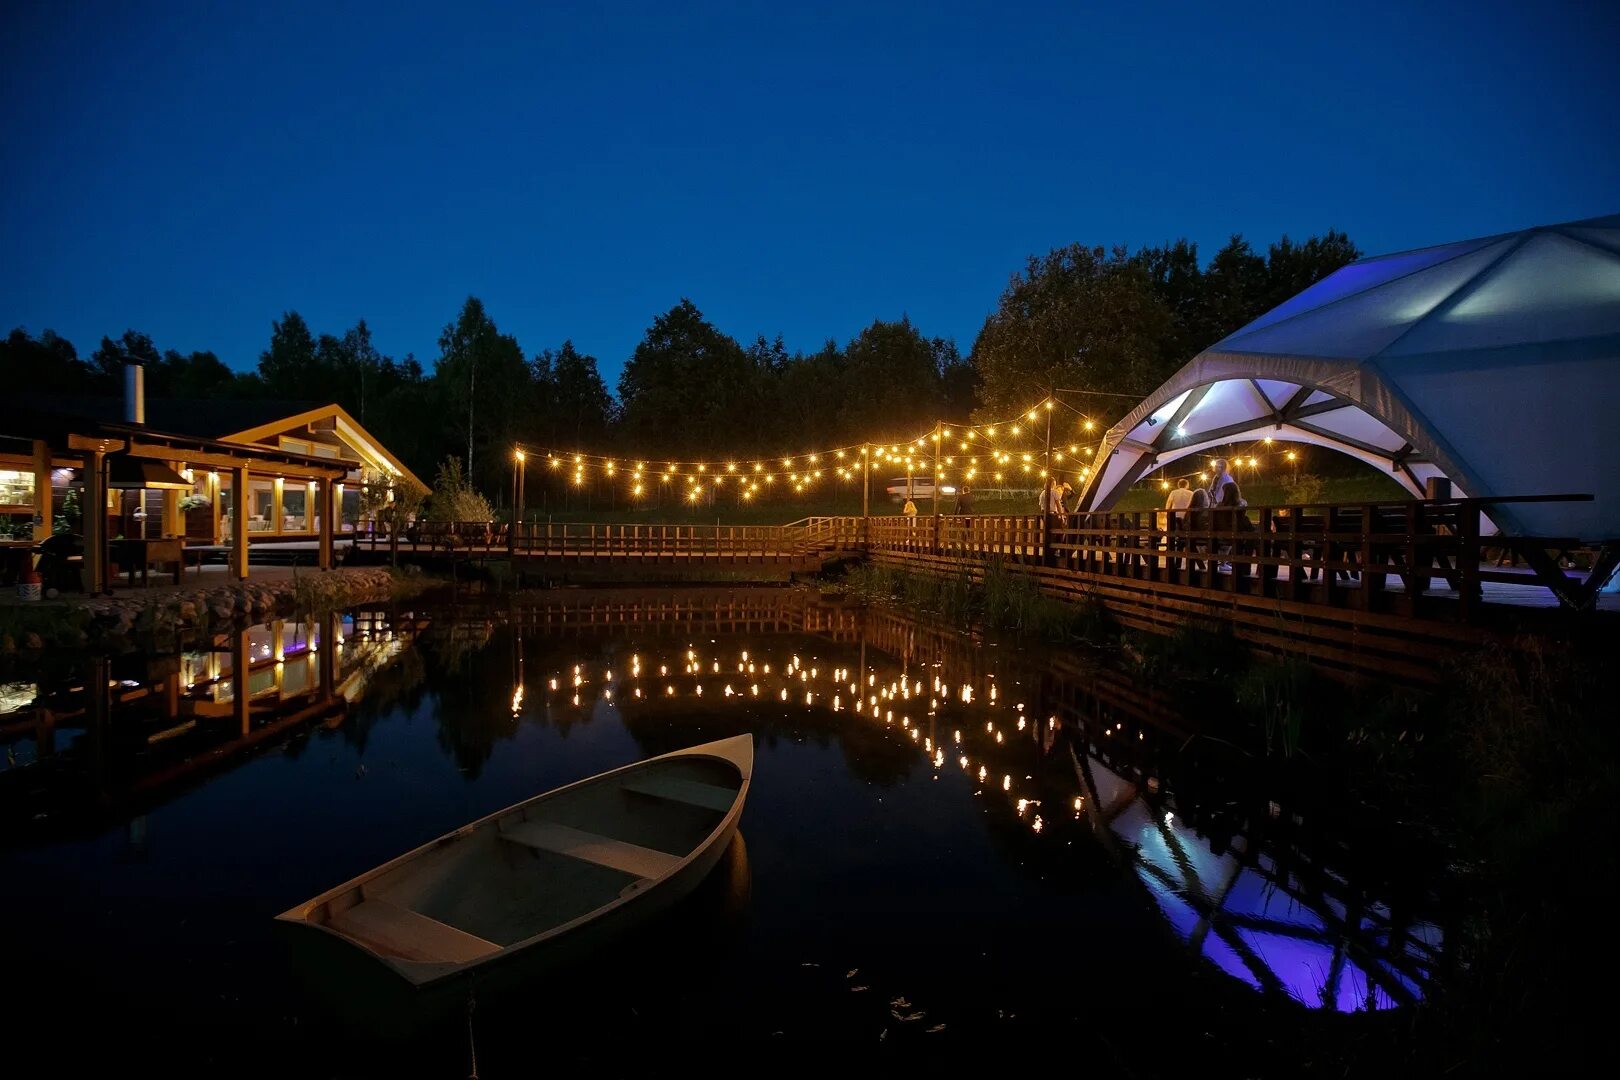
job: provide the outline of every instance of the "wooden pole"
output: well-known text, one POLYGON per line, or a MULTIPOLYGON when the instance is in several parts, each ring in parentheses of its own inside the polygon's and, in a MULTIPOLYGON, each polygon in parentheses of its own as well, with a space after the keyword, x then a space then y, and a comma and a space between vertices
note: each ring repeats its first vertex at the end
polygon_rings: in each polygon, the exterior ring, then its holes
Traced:
POLYGON ((863 477, 862 500, 862 541, 866 544, 869 540, 869 510, 871 446, 868 442, 863 448, 863 477))
POLYGON ((83 476, 82 523, 84 541, 83 570, 84 587, 87 594, 96 595, 106 591, 107 546, 106 525, 106 457, 101 451, 92 451, 85 454, 83 476))
POLYGON ((942 422, 936 420, 936 426, 933 434, 934 450, 932 495, 932 508, 933 516, 937 519, 940 513, 939 503, 940 485, 940 453, 942 437, 942 422))
POLYGON ((33 539, 38 542, 51 537, 53 530, 53 494, 51 480, 51 466, 52 458, 48 442, 41 440, 33 440, 34 498, 35 509, 33 539))
POLYGON ((1045 470, 1048 481, 1053 477, 1052 464, 1052 414, 1050 395, 1045 404, 1046 412, 1045 463, 1045 470))

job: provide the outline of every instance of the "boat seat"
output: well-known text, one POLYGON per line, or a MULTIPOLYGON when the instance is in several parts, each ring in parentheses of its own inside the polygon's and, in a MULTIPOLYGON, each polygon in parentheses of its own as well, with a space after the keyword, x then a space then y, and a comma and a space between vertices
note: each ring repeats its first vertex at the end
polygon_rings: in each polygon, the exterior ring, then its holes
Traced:
POLYGON ((420 961, 465 963, 499 951, 501 946, 414 911, 380 899, 369 899, 328 919, 330 927, 383 953, 402 959, 420 961))
POLYGON ((737 790, 703 782, 668 776, 646 775, 630 777, 622 783, 624 790, 637 794, 665 800, 689 804, 724 813, 729 811, 736 801, 737 790))
POLYGON ((500 834, 503 838, 538 850, 562 855, 621 871, 642 878, 659 878, 680 863, 680 858, 663 852, 554 823, 533 820, 512 824, 502 824, 500 834))

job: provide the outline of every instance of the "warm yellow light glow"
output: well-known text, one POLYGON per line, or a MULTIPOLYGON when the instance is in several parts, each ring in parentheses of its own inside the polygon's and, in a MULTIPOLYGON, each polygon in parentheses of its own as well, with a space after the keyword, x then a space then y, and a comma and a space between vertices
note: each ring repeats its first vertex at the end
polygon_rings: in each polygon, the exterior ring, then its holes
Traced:
POLYGON ((520 464, 526 460, 526 453, 520 449, 515 451, 515 458, 520 464))
POLYGON ((1012 435, 1016 436, 1020 434, 1021 430, 1019 426, 1015 424, 1010 429, 1012 435))
POLYGON ((736 470, 736 464, 733 462, 729 462, 726 467, 728 473, 734 473, 736 470))

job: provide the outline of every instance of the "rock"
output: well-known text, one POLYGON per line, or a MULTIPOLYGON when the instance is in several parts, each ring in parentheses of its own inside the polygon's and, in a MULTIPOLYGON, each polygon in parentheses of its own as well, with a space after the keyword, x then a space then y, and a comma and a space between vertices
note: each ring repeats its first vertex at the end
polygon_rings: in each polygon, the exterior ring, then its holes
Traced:
POLYGON ((43 649, 44 645, 43 641, 39 634, 34 632, 29 632, 24 639, 24 648, 31 650, 43 649))

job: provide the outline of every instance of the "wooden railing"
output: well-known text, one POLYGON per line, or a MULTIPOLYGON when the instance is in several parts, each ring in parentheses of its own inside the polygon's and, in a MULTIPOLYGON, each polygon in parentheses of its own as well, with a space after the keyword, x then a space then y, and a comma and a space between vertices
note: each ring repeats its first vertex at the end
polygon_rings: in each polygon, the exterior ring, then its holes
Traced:
POLYGON ((1543 587, 1568 606, 1585 607, 1614 563, 1615 551, 1594 552, 1588 573, 1566 574, 1561 564, 1579 547, 1572 538, 1483 536, 1481 515, 1496 503, 1581 499, 1577 496, 1311 505, 1175 512, 1162 510, 1017 517, 932 517, 871 519, 868 550, 1038 565, 1088 576, 1122 578, 1347 607, 1410 613, 1439 592, 1465 617, 1486 599, 1486 583, 1543 587), (1492 561, 1526 562, 1528 572, 1494 567, 1492 561))
MULTIPOLYGON (((401 550, 568 561, 663 563, 702 561, 737 563, 812 562, 843 552, 925 556, 936 565, 976 565, 997 561, 1069 572, 1078 579, 1123 579, 1335 607, 1414 614, 1442 595, 1447 612, 1466 618, 1483 601, 1523 601, 1523 590, 1489 590, 1491 584, 1543 588, 1565 606, 1587 607, 1620 553, 1609 547, 1592 554, 1590 572, 1567 574, 1562 565, 1577 547, 1573 539, 1482 535, 1482 516, 1496 503, 1587 499, 1583 496, 1541 496, 1529 498, 1371 502, 1173 512, 1165 510, 1023 516, 810 517, 785 525, 699 525, 667 524, 423 522, 405 530, 397 540, 401 550)), ((355 533, 355 543, 377 551, 396 542, 386 532, 367 529, 355 533)))

